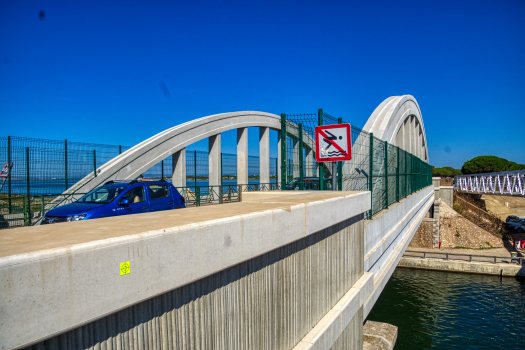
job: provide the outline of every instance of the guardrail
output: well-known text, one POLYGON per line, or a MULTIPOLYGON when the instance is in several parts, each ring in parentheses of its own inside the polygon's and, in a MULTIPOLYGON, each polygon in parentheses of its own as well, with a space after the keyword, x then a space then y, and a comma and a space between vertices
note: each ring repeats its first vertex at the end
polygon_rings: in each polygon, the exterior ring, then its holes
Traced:
POLYGON ((473 262, 490 262, 495 264, 499 262, 508 263, 516 263, 521 266, 525 266, 525 257, 504 257, 492 256, 476 255, 468 254, 452 253, 432 252, 428 252, 412 251, 406 250, 403 256, 409 256, 421 258, 434 258, 441 259, 434 255, 446 256, 442 259, 447 260, 455 260, 473 262), (458 257, 462 257, 465 259, 451 259, 453 256, 458 257), (475 260, 475 258, 484 259, 486 260, 475 260), (433 254, 434 256, 428 256, 433 254))

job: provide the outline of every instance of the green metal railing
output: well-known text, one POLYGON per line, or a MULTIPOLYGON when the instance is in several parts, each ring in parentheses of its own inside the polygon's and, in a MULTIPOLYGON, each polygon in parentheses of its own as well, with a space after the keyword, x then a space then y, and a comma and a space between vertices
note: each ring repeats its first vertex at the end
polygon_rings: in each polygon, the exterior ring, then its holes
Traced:
MULTIPOLYGON (((187 181, 190 186, 179 189, 189 205, 201 206, 210 203, 224 203, 240 201, 243 192, 287 189, 314 190, 332 190, 330 178, 337 175, 337 191, 371 191, 371 208, 367 216, 371 219, 375 214, 421 189, 432 184, 431 166, 419 158, 352 125, 352 161, 338 162, 336 169, 337 174, 332 174, 332 167, 325 163, 318 164, 315 159, 315 126, 346 122, 341 118, 336 118, 319 109, 317 113, 281 114, 280 183, 233 185, 223 183, 236 180, 237 160, 234 154, 221 154, 221 186, 200 186, 199 181, 208 181, 208 152, 196 151, 187 151, 186 157, 187 181)), ((15 164, 8 175, 6 183, 0 194, 0 228, 35 224, 47 210, 79 198, 82 193, 61 194, 85 176, 97 177, 97 168, 129 148, 124 146, 94 144, 7 136, 0 138, 0 166, 6 161, 15 164)), ((171 174, 171 157, 167 157, 145 173, 144 178, 168 178, 164 174, 171 174)), ((259 174, 259 157, 249 156, 249 174, 259 174)), ((276 158, 270 158, 271 180, 276 178, 279 165, 276 158)))
MULTIPOLYGON (((417 157, 385 141, 378 139, 372 134, 352 125, 351 129, 352 141, 352 160, 344 162, 337 162, 337 190, 352 191, 371 191, 371 209, 368 213, 368 218, 372 218, 375 214, 427 186, 432 184, 432 173, 430 165, 417 157)), ((309 149, 315 149, 315 135, 314 130, 316 126, 345 123, 344 119, 334 117, 319 109, 317 113, 287 114, 281 114, 281 135, 286 135, 286 142, 281 142, 281 188, 291 187, 299 189, 310 189, 330 190, 331 167, 327 163, 319 164, 312 158, 313 153, 309 154, 309 149), (304 178, 313 177, 308 181, 317 181, 314 185, 306 186, 304 178)))

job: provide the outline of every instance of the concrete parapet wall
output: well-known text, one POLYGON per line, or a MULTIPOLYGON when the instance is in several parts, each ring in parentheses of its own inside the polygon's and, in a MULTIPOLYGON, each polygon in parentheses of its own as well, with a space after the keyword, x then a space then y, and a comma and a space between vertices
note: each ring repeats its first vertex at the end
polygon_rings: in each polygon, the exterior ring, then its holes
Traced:
POLYGON ((439 199, 445 203, 450 207, 453 207, 453 202, 454 190, 453 186, 440 186, 439 197, 439 199))
POLYGON ((367 220, 365 223, 365 248, 364 267, 365 271, 374 273, 374 291, 364 305, 364 317, 366 318, 389 279, 402 255, 434 201, 434 190, 433 186, 429 186, 393 205, 388 209, 375 216, 373 220, 367 220))
POLYGON ((16 229, 0 232, 0 321, 9 320, 0 324, 0 349, 29 345, 50 337, 44 348, 51 349, 95 347, 102 344, 108 348, 134 349, 150 344, 150 348, 168 349, 167 344, 176 344, 175 348, 290 348, 300 341, 358 280, 363 272, 363 215, 370 207, 370 193, 331 192, 295 194, 231 204, 96 220, 16 229), (120 263, 130 261, 130 274, 120 276, 120 263))

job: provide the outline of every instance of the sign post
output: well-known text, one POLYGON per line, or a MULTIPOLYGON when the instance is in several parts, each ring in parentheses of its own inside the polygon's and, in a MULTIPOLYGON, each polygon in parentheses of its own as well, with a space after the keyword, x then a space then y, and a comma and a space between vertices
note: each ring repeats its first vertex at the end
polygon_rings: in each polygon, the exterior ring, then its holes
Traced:
POLYGON ((351 129, 350 124, 337 124, 335 125, 317 126, 315 129, 316 160, 318 163, 327 162, 333 162, 332 167, 332 190, 336 190, 337 186, 337 162, 351 160, 351 129))

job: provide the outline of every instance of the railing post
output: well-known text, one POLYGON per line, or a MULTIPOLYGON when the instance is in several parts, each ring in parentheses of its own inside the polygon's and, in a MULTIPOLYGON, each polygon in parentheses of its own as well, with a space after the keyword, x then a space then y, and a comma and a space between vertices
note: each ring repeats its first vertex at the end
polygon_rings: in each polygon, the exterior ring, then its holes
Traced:
POLYGON ((30 212, 31 214, 30 203, 30 175, 29 162, 30 164, 29 155, 29 147, 26 147, 26 196, 27 202, 26 211, 27 219, 26 224, 27 226, 31 225, 31 219, 30 212))
POLYGON ((196 191, 197 185, 197 164, 196 149, 194 152, 194 185, 196 191))
POLYGON ((65 139, 64 146, 64 154, 65 168, 64 166, 65 174, 65 190, 67 190, 69 186, 68 185, 68 148, 67 139, 65 139))
POLYGON ((370 133, 369 136, 370 140, 369 149, 369 189, 371 193, 371 208, 369 212, 369 219, 371 219, 373 214, 373 150, 374 140, 373 133, 370 133))
POLYGON ((388 209, 389 200, 388 196, 389 188, 388 190, 389 185, 388 162, 388 142, 384 140, 384 149, 385 177, 385 209, 388 209))
MULTIPOLYGON (((339 161, 337 165, 337 176, 338 186, 337 186, 339 191, 342 191, 342 170, 343 162, 341 161, 339 161)), ((338 124, 342 124, 343 122, 342 118, 338 118, 338 124)))
POLYGON ((161 180, 165 179, 164 178, 164 162, 162 159, 161 164, 161 180))
POLYGON ((122 147, 123 146, 119 145, 119 155, 122 154, 122 147))
MULTIPOLYGON (((323 163, 316 163, 318 164, 319 172, 319 190, 324 190, 324 172, 323 163)), ((324 110, 320 109, 318 111, 318 126, 322 126, 323 124, 323 111, 324 110)))
POLYGON ((43 218, 44 214, 45 203, 44 199, 44 195, 41 195, 41 213, 40 217, 43 218))
POLYGON ((220 155, 221 159, 220 174, 220 184, 222 187, 223 183, 223 155, 222 151, 220 155))
POLYGON ((11 169, 12 171, 11 162, 11 138, 9 135, 7 138, 7 151, 8 171, 7 177, 8 187, 8 211, 10 214, 12 209, 11 207, 12 203, 11 202, 11 169))
POLYGON ((223 202, 223 187, 221 182, 221 185, 219 187, 219 204, 222 204, 223 202))
POLYGON ((285 190, 286 188, 287 169, 286 168, 286 142, 287 138, 286 129, 286 114, 281 114, 281 151, 280 149, 281 155, 281 190, 285 190))
POLYGON ((399 175, 400 171, 400 148, 398 147, 396 147, 396 191, 396 202, 399 202, 400 200, 400 182, 399 184, 400 179, 399 175))
POLYGON ((93 159, 94 173, 94 177, 97 177, 97 173, 96 160, 96 150, 93 150, 93 159))
POLYGON ((196 205, 197 207, 200 206, 200 187, 196 187, 195 190, 196 205))
POLYGON ((303 134, 302 123, 298 123, 299 143, 299 161, 300 181, 300 190, 304 190, 304 170, 303 149, 303 134))

